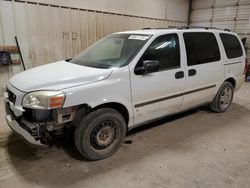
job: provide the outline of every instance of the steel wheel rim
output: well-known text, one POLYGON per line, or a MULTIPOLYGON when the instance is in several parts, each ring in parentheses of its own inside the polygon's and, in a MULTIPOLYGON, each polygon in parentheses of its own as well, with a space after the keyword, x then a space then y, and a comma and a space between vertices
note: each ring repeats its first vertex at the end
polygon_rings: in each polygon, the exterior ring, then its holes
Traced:
POLYGON ((90 143, 93 148, 98 150, 102 150, 108 148, 114 141, 117 137, 117 128, 116 124, 112 121, 108 120, 105 120, 95 126, 91 133, 90 138, 90 143))
POLYGON ((224 89, 223 90, 220 97, 220 106, 223 110, 224 109, 228 108, 231 103, 233 94, 232 89, 228 87, 227 87, 224 89))

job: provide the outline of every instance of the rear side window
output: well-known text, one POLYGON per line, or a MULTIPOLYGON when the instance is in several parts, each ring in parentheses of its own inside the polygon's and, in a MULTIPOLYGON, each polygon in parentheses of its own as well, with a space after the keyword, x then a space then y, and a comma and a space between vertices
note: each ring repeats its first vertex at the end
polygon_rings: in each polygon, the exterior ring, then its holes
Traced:
POLYGON ((183 34, 184 38, 187 56, 187 62, 188 66, 196 65, 201 64, 214 62, 220 60, 220 53, 217 41, 213 33, 203 32, 191 32, 189 33, 185 33, 183 34))
POLYGON ((240 57, 244 54, 243 53, 242 48, 238 39, 236 36, 229 34, 227 34, 221 33, 220 36, 221 39, 227 56, 230 59, 240 57))

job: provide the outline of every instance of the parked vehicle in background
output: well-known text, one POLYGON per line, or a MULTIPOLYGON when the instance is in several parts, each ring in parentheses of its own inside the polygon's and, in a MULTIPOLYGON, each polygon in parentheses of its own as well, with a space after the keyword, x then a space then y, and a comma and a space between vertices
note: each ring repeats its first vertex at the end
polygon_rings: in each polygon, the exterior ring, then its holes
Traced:
POLYGON ((66 127, 75 127, 74 139, 76 147, 83 156, 90 160, 99 160, 110 156, 117 151, 122 144, 128 130, 145 123, 171 114, 175 114, 202 105, 209 105, 214 112, 224 112, 229 108, 232 102, 234 92, 238 90, 244 81, 245 53, 241 40, 235 33, 225 30, 205 28, 177 28, 175 29, 150 29, 121 32, 110 35, 102 39, 68 62, 64 61, 57 62, 31 69, 16 75, 9 80, 5 94, 6 112, 6 119, 10 127, 30 143, 37 146, 47 146, 53 136, 63 134, 66 127))

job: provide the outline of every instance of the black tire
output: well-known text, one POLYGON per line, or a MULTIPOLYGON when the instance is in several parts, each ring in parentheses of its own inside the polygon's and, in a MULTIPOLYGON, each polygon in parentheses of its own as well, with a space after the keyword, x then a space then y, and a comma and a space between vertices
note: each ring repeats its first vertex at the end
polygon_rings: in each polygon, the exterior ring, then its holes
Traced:
POLYGON ((233 99, 234 89, 233 85, 229 82, 227 82, 227 81, 223 83, 219 90, 214 99, 210 105, 210 109, 213 111, 218 112, 224 112, 228 110, 228 109, 231 105, 233 99), (226 93, 227 90, 229 93, 226 93), (230 96, 229 92, 230 94, 231 92, 231 96, 230 96), (225 101, 224 99, 225 97, 225 101))
POLYGON ((120 147, 123 142, 126 135, 127 128, 126 123, 122 115, 117 111, 110 108, 101 108, 103 109, 98 109, 88 114, 83 118, 77 122, 77 127, 75 131, 74 138, 76 147, 81 154, 88 160, 99 160, 104 159, 110 156, 116 152, 120 147))

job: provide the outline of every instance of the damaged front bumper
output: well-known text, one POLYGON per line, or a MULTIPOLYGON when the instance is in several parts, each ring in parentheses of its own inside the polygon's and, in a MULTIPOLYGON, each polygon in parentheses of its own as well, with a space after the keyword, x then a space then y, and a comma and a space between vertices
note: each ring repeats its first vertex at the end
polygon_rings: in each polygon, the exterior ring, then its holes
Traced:
POLYGON ((21 121, 17 119, 11 110, 11 106, 14 107, 13 103, 8 100, 8 97, 5 93, 5 104, 6 116, 5 116, 7 123, 12 130, 16 133, 25 141, 31 145, 36 147, 43 148, 48 148, 49 146, 50 145, 42 144, 40 140, 36 140, 23 126, 27 126, 27 130, 28 129, 30 128, 26 125, 21 124, 21 121))

